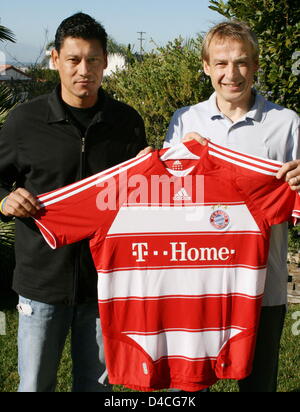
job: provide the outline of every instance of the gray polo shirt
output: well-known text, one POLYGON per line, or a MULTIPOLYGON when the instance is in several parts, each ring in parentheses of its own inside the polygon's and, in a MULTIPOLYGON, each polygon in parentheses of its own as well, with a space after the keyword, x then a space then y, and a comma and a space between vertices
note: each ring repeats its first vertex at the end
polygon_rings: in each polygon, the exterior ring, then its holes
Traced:
MULTIPOLYGON (((169 147, 178 143, 188 132, 196 132, 216 143, 237 151, 284 162, 294 159, 300 159, 300 120, 298 115, 294 112, 268 101, 254 90, 255 96, 255 101, 250 111, 237 121, 233 122, 220 112, 216 103, 216 92, 211 96, 209 100, 177 110, 171 120, 165 141, 164 147, 169 147)), ((287 279, 288 275, 287 264, 287 237, 288 231, 287 224, 272 226, 271 240, 263 306, 273 306, 287 303, 287 279)))

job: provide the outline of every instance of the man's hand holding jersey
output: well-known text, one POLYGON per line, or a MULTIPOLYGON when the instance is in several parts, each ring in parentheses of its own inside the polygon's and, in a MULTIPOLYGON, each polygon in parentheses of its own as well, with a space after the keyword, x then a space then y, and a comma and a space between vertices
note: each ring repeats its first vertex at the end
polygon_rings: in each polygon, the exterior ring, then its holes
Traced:
POLYGON ((4 216, 9 217, 14 217, 25 218, 35 216, 38 211, 40 210, 40 206, 38 200, 30 193, 26 189, 22 188, 18 188, 2 200, 1 205, 1 212, 4 216))
POLYGON ((276 177, 279 179, 283 178, 287 181, 290 186, 291 190, 296 191, 300 191, 300 160, 294 160, 284 164, 278 172, 276 177))
MULTIPOLYGON (((290 161, 284 164, 278 172, 276 176, 278 180, 279 179, 285 178, 285 180, 290 186, 291 190, 296 191, 300 191, 300 160, 298 159, 296 160, 290 161)), ((184 142, 191 140, 196 140, 201 144, 205 145, 209 139, 202 137, 199 133, 195 132, 188 132, 181 141, 184 142)), ((140 155, 150 153, 153 149, 150 147, 148 147, 138 154, 140 155)))
MULTIPOLYGON (((7 195, 1 202, 1 212, 4 216, 24 218, 35 216, 40 209, 39 203, 35 196, 34 196, 24 188, 19 188, 7 195)), ((300 160, 294 160, 284 164, 278 172, 276 176, 279 179, 285 178, 286 182, 290 185, 291 190, 296 191, 300 191, 300 160)), ((194 140, 198 141, 201 145, 207 145, 207 139, 203 137, 197 132, 188 132, 181 141, 183 142, 194 140)), ((137 157, 151 153, 154 150, 150 145, 138 153, 137 157)))
MULTIPOLYGON (((206 145, 207 141, 207 140, 195 132, 189 132, 191 133, 187 133, 182 140, 182 142, 186 142, 192 140, 196 140, 201 144, 206 145)), ((139 157, 150 153, 155 150, 154 149, 151 145, 147 147, 138 153, 137 157, 139 157)))

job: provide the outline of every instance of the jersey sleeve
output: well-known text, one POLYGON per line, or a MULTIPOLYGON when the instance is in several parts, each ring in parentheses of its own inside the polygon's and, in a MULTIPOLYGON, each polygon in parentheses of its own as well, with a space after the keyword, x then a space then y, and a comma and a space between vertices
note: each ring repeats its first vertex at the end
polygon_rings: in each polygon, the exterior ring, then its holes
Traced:
POLYGON ((300 197, 299 193, 291 190, 287 182, 283 180, 278 180, 275 175, 267 175, 260 173, 250 173, 249 175, 241 173, 236 179, 237 182, 240 189, 245 192, 249 200, 250 209, 255 210, 256 216, 270 226, 292 220, 295 225, 299 223, 300 219, 300 197))
POLYGON ((130 159, 118 165, 80 181, 60 189, 38 196, 42 209, 35 218, 35 222, 48 244, 54 249, 64 245, 74 243, 86 238, 92 238, 96 232, 99 238, 105 235, 122 205, 126 201, 128 194, 128 176, 135 173, 138 169, 138 166, 148 159, 152 157, 152 153, 138 157, 130 159))
POLYGON ((111 174, 103 172, 60 189, 38 196, 42 208, 35 218, 35 222, 43 236, 51 248, 55 249, 64 245, 74 243, 86 238, 92 238, 97 231, 100 234, 114 217, 117 211, 116 187, 118 176, 111 176, 111 174))

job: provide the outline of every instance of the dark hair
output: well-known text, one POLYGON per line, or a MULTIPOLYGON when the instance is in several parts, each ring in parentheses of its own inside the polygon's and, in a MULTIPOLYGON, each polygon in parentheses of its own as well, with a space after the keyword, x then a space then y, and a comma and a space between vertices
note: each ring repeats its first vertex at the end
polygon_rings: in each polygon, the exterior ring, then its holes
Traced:
POLYGON ((98 39, 102 47, 104 53, 107 53, 107 34, 103 26, 93 18, 86 14, 79 12, 63 20, 56 32, 55 39, 55 48, 57 51, 59 53, 64 41, 68 37, 87 39, 98 39))

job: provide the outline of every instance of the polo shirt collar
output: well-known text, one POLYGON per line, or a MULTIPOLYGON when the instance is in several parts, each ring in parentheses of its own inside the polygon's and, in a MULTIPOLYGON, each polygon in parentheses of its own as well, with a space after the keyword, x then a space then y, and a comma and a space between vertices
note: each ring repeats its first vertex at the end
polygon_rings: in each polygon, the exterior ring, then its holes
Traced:
POLYGON ((258 122, 261 122, 263 118, 264 109, 266 100, 265 99, 264 97, 257 93, 258 92, 254 89, 253 88, 253 92, 255 95, 255 100, 253 105, 246 115, 245 117, 249 119, 251 119, 258 122))
MULTIPOLYGON (((257 93, 256 89, 252 89, 252 91, 255 95, 255 100, 253 105, 243 118, 244 120, 248 119, 260 122, 263 120, 264 110, 266 100, 264 97, 257 93)), ((223 114, 219 109, 217 105, 216 98, 216 92, 215 92, 210 96, 209 100, 210 112, 211 116, 210 116, 212 120, 218 118, 226 118, 223 114)))
POLYGON ((223 118, 225 117, 219 109, 217 105, 216 98, 216 92, 215 92, 210 96, 209 100, 210 112, 212 121, 215 118, 223 118))

